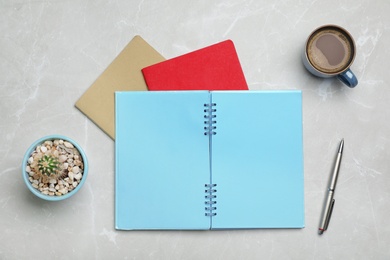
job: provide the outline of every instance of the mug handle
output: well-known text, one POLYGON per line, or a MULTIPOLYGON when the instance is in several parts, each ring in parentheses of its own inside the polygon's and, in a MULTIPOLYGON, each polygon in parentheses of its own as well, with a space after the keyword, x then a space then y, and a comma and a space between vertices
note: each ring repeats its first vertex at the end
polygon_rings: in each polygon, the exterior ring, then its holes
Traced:
POLYGON ((358 83, 357 77, 354 74, 350 69, 347 70, 338 75, 337 74, 337 78, 349 87, 352 88, 354 88, 358 83))

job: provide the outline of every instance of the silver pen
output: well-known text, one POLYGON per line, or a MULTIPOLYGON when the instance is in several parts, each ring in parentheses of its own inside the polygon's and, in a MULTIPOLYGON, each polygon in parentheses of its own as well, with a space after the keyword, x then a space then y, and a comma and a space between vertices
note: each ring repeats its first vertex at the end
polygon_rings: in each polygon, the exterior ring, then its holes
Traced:
POLYGON ((332 175, 332 179, 331 179, 325 204, 321 221, 319 228, 319 235, 323 234, 323 232, 327 230, 332 213, 335 201, 335 199, 333 199, 337 182, 338 175, 340 167, 342 156, 344 144, 344 139, 342 139, 339 146, 333 172, 332 175))

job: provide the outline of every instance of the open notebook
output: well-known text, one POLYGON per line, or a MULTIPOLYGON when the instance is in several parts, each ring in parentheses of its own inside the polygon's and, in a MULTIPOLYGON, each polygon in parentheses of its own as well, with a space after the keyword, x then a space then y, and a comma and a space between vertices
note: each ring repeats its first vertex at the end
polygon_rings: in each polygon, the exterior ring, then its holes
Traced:
POLYGON ((115 220, 116 228, 124 230, 173 229, 205 229, 268 228, 302 228, 304 224, 304 198, 302 120, 302 99, 300 91, 199 91, 163 92, 116 92, 116 167, 115 220))

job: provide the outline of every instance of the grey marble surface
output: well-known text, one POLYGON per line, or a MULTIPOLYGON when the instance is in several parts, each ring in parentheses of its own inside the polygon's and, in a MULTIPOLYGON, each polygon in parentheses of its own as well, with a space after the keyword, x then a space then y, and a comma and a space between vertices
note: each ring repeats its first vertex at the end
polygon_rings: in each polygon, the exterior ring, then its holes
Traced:
POLYGON ((385 0, 271 1, 232 0, 226 1, 151 1, 147 0, 113 1, 44 1, 4 0, 0 2, 0 143, 0 259, 390 259, 390 127, 389 82, 390 2, 385 0), (305 198, 306 227, 301 230, 264 230, 119 232, 114 230, 114 142, 74 107, 76 101, 132 38, 139 34, 167 59, 229 38, 234 41, 250 90, 299 89, 303 91, 305 198), (21 175, 21 161, 26 150, 33 141, 48 134, 62 134, 77 140, 88 155, 90 166, 89 176, 82 190, 69 200, 53 203, 46 202, 34 197, 24 185, 21 175), (352 68, 360 82, 356 89, 349 89, 335 79, 318 79, 307 73, 301 63, 300 56, 305 39, 312 30, 321 25, 330 23, 337 24, 349 30, 356 40, 357 55, 352 68), (345 137, 345 150, 338 183, 335 209, 329 229, 324 236, 316 235, 326 186, 338 142, 345 137))

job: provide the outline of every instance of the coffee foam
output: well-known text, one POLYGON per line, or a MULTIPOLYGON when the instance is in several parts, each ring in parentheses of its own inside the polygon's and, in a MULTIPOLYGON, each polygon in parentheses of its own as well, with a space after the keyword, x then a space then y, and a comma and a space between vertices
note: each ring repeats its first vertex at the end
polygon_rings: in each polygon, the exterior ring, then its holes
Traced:
POLYGON ((324 28, 324 29, 317 32, 312 35, 308 42, 307 49, 307 53, 310 63, 318 70, 322 72, 329 73, 336 73, 341 71, 348 67, 353 58, 353 47, 351 42, 345 35, 345 34, 335 29, 324 28))

